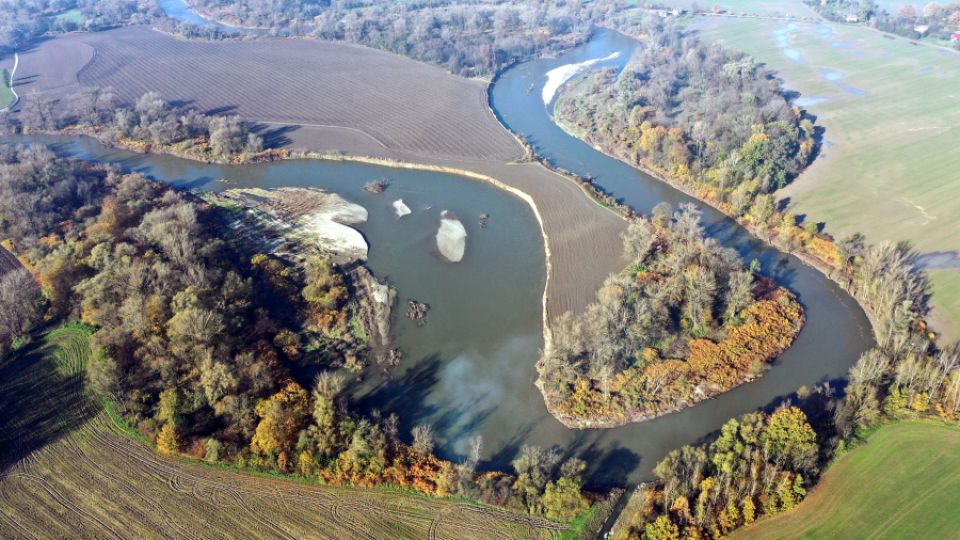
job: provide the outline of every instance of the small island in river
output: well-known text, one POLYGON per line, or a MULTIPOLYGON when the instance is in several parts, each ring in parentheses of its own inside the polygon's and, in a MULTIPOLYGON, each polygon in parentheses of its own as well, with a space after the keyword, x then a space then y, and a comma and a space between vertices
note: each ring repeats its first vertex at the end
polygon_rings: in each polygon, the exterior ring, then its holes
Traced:
POLYGON ((770 362, 791 345, 803 326, 805 312, 793 293, 745 268, 734 251, 705 236, 698 209, 688 204, 672 215, 668 205, 659 205, 650 219, 641 218, 633 221, 624 236, 624 248, 633 264, 623 273, 609 278, 585 313, 575 320, 570 313, 555 321, 552 342, 538 365, 538 383, 550 412, 568 427, 583 428, 611 427, 646 420, 693 405, 759 377, 770 362))

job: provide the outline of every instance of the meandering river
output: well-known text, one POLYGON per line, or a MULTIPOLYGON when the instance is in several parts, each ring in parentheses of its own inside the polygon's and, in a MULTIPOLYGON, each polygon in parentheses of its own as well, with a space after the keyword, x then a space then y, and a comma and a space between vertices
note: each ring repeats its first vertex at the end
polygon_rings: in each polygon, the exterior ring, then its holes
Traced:
MULTIPOLYGON (((364 409, 399 414, 405 429, 422 422, 431 422, 439 436, 438 451, 449 459, 462 457, 473 434, 484 437, 484 468, 506 468, 523 444, 554 446, 587 459, 589 480, 592 485, 627 485, 650 477, 653 466, 672 448, 699 441, 738 414, 775 404, 799 388, 842 378, 861 352, 873 345, 868 319, 853 299, 817 271, 755 239, 720 213, 704 207, 704 219, 710 234, 739 251, 746 260, 760 259, 764 271, 796 291, 807 309, 808 323, 796 342, 762 379, 686 410, 648 422, 606 430, 568 430, 549 415, 535 386, 535 365, 541 345, 541 296, 545 282, 544 249, 536 220, 524 202, 489 185, 453 175, 332 161, 300 160, 241 166, 207 165, 164 155, 140 155, 110 149, 86 138, 36 137, 14 139, 48 144, 61 154, 108 163, 189 189, 216 190, 232 187, 318 186, 334 191, 369 209, 369 221, 358 227, 370 243, 369 268, 397 288, 401 313, 408 297, 431 304, 427 325, 420 328, 400 315, 395 322, 395 343, 406 353, 400 367, 385 375, 373 366, 354 395, 364 409), (468 235, 466 255, 461 263, 449 264, 436 254, 434 239, 442 210, 452 211, 465 225, 468 235), (374 195, 361 190, 364 182, 385 178, 391 185, 383 195, 374 195), (402 197, 413 213, 398 220, 391 203, 402 197), (490 215, 487 228, 480 228, 479 215, 490 215)), ((491 89, 491 103, 506 126, 527 138, 541 156, 574 173, 593 175, 599 184, 640 212, 647 212, 658 202, 680 203, 693 200, 669 186, 599 152, 555 127, 541 93, 549 71, 566 65, 606 58, 601 64, 622 67, 636 43, 620 34, 602 33, 588 43, 556 59, 528 61, 505 72, 491 89)))

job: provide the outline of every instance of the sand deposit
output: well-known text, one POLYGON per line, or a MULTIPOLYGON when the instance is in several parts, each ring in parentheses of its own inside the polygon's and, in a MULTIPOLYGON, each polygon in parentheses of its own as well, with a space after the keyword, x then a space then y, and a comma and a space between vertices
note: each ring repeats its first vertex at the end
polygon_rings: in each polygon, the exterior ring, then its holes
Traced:
POLYGON ((605 57, 601 58, 593 59, 578 63, 564 65, 547 72, 547 82, 544 86, 542 92, 543 101, 545 105, 549 105, 553 100, 556 93, 562 85, 577 74, 595 64, 614 59, 620 55, 619 50, 605 57))
POLYGON ((412 213, 411 209, 404 203, 403 199, 398 199, 392 203, 392 207, 397 217, 401 218, 412 213))
POLYGON ((436 237, 437 247, 444 258, 451 262, 460 262, 465 254, 467 233, 463 223, 450 213, 444 210, 441 215, 440 225, 436 237))
POLYGON ((57 36, 22 54, 18 80, 29 81, 30 91, 24 84, 23 100, 30 100, 33 89, 44 89, 44 95, 64 97, 88 85, 110 86, 128 102, 153 89, 169 100, 179 99, 205 110, 225 111, 260 124, 268 144, 347 156, 364 156, 406 164, 421 164, 451 172, 496 179, 501 186, 522 192, 540 220, 549 256, 549 278, 546 294, 546 313, 550 320, 567 311, 579 312, 591 302, 606 276, 625 267, 619 235, 627 226, 624 220, 593 202, 575 183, 534 163, 518 163, 526 152, 488 109, 485 82, 457 78, 439 69, 397 56, 361 47, 304 40, 269 39, 240 42, 208 42, 181 40, 144 28, 133 27, 89 34, 81 33, 57 36))

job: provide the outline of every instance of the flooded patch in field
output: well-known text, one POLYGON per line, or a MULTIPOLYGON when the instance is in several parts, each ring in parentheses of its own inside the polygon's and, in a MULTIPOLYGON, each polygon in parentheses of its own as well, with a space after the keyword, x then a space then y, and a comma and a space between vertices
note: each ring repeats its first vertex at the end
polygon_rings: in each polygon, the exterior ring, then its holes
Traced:
POLYGON ((931 66, 927 65, 929 66, 924 66, 918 69, 922 73, 929 73, 935 71, 935 66, 931 66))
POLYGON ((836 81, 840 80, 845 76, 842 72, 828 68, 820 68, 821 75, 825 80, 830 81, 836 81))
POLYGON ((869 95, 868 91, 849 85, 838 85, 843 91, 853 96, 858 97, 864 97, 869 95))
POLYGON ((790 47, 790 35, 798 30, 799 26, 791 23, 786 28, 779 30, 773 32, 777 45, 783 54, 792 61, 798 64, 804 64, 800 51, 790 47))
POLYGON ((960 254, 956 251, 940 251, 921 254, 917 259, 918 265, 925 269, 960 269, 960 254))
POLYGON ((832 100, 828 97, 818 96, 803 96, 792 101, 793 105, 801 107, 808 107, 826 103, 832 100))
POLYGON ((830 44, 831 47, 845 49, 850 47, 850 43, 846 41, 838 40, 836 41, 832 41, 830 44))

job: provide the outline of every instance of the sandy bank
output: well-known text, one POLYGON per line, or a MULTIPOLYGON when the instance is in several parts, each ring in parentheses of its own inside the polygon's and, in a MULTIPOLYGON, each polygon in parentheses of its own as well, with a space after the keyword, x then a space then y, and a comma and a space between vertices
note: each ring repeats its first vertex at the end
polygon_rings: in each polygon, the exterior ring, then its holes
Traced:
POLYGON ((598 63, 614 59, 620 56, 620 52, 616 51, 605 57, 593 59, 578 63, 571 64, 567 64, 551 70, 546 73, 548 79, 542 90, 542 97, 545 105, 549 105, 552 101, 560 87, 566 82, 582 71, 598 63))
POLYGON ((348 225, 366 222, 368 215, 366 209, 356 204, 348 202, 338 195, 329 193, 328 203, 325 207, 302 218, 306 226, 305 233, 314 236, 322 248, 340 257, 362 260, 367 259, 368 245, 360 232, 348 225))
POLYGON ((451 262, 460 262, 464 256, 466 245, 467 232, 462 222, 454 217, 450 212, 443 211, 441 215, 440 225, 436 237, 437 246, 441 254, 446 259, 451 262))
POLYGON ((240 206, 254 213, 259 220, 281 233, 282 238, 275 240, 276 250, 290 249, 289 242, 306 247, 316 247, 340 265, 367 259, 368 245, 362 234, 350 226, 365 222, 368 217, 367 209, 348 201, 338 194, 315 188, 285 188, 273 189, 247 188, 229 190, 215 194, 209 194, 207 198, 218 202, 240 206))

